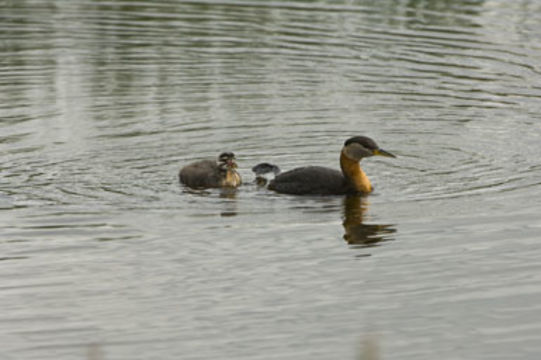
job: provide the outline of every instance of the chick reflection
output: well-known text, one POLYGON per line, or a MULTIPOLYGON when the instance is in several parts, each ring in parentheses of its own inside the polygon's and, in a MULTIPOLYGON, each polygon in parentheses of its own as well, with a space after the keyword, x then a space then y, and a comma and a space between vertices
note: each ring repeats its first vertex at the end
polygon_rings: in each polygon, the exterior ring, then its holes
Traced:
POLYGON ((397 231, 391 225, 367 224, 363 224, 363 217, 367 209, 368 205, 366 198, 359 196, 348 196, 344 198, 344 219, 343 224, 345 232, 344 239, 348 244, 355 248, 377 246, 379 242, 390 240, 389 235, 397 231))
POLYGON ((218 193, 214 190, 197 189, 185 188, 183 192, 197 196, 206 197, 215 197, 217 194, 221 200, 219 202, 221 209, 220 216, 224 217, 237 216, 237 203, 236 199, 237 193, 237 188, 221 188, 218 193))
MULTIPOLYGON (((237 202, 235 201, 224 201, 224 206, 225 208, 221 211, 220 216, 225 217, 236 216, 237 214, 237 202)), ((220 198, 230 200, 236 200, 237 190, 238 189, 232 188, 224 188, 220 190, 220 198)))

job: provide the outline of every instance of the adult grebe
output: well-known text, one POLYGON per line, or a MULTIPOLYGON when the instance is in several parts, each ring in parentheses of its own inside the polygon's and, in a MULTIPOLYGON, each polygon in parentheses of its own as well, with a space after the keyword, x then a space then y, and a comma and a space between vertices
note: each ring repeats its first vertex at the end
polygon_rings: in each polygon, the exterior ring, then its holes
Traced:
MULTIPOLYGON (((298 168, 279 174, 269 184, 268 189, 281 193, 300 195, 332 195, 355 194, 367 194, 371 192, 373 188, 367 176, 361 168, 359 163, 362 158, 378 155, 389 157, 394 157, 396 156, 378 147, 375 141, 365 136, 356 136, 346 140, 340 154, 340 161, 341 171, 319 166, 310 166, 298 168)), ((273 165, 265 163, 254 166, 253 170, 258 176, 264 168, 272 169, 273 165)))
POLYGON ((237 187, 242 184, 241 178, 237 171, 236 172, 237 165, 235 161, 235 155, 231 152, 226 152, 219 154, 218 161, 210 160, 203 160, 192 163, 182 168, 179 173, 179 178, 180 182, 192 188, 206 188, 229 187, 237 187))

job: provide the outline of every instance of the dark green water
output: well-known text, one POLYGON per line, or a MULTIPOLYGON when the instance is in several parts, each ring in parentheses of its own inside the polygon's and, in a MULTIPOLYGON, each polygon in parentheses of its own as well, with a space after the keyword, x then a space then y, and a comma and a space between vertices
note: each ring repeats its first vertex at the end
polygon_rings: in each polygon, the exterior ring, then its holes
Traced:
POLYGON ((0 338, 2 359, 356 359, 363 338, 374 338, 384 359, 537 359, 541 350, 541 244, 541 3, 533 0, 439 1, 108 1, 0 0, 0 338), (398 159, 372 158, 362 164, 377 190, 367 198, 298 197, 275 194, 252 185, 251 166, 266 160, 286 169, 313 163, 338 168, 338 154, 345 138, 359 134, 371 136, 384 148, 398 155, 398 159), (246 185, 233 193, 185 191, 176 180, 182 164, 234 150, 246 185))

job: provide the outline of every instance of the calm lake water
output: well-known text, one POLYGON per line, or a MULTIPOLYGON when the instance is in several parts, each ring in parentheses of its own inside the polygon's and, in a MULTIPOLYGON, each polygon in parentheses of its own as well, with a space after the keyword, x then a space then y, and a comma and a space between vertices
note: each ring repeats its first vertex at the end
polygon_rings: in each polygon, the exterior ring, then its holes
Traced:
POLYGON ((357 359, 367 338, 380 349, 381 359, 540 359, 541 342, 541 2, 531 0, 230 1, 0 0, 0 333, 1 359, 357 359), (250 167, 265 160, 286 169, 311 164, 338 168, 338 155, 345 138, 366 134, 399 158, 370 158, 361 163, 377 190, 367 198, 301 197, 276 194, 253 185, 250 167), (222 151, 235 151, 245 184, 235 192, 189 192, 177 183, 178 169, 191 161, 215 157, 222 151))

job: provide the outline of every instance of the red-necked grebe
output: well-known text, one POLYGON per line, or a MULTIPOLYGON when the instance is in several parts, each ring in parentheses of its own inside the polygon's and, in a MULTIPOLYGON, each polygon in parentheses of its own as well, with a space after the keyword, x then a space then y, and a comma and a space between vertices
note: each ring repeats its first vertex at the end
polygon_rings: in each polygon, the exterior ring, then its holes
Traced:
MULTIPOLYGON (((355 194, 367 194, 372 192, 373 188, 367 176, 361 168, 359 162, 364 158, 377 155, 389 157, 394 157, 396 156, 380 148, 373 139, 364 136, 355 136, 346 140, 340 154, 340 163, 341 171, 319 166, 310 166, 297 168, 277 175, 269 184, 268 189, 281 193, 300 195, 332 195, 355 194)), ((279 172, 278 168, 273 165, 266 163, 254 166, 253 170, 257 176, 265 172, 279 172)))
POLYGON ((235 161, 235 155, 231 152, 225 152, 220 154, 217 161, 213 160, 203 160, 192 163, 182 168, 179 173, 179 178, 180 182, 192 188, 209 188, 232 187, 238 187, 242 183, 241 178, 237 171, 236 172, 237 165, 235 161))

